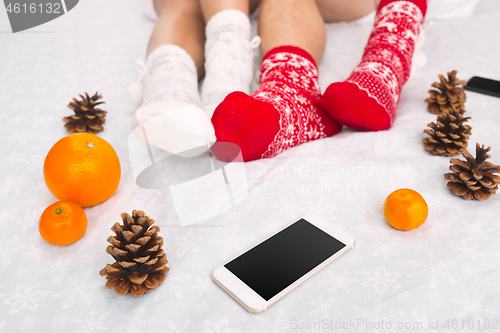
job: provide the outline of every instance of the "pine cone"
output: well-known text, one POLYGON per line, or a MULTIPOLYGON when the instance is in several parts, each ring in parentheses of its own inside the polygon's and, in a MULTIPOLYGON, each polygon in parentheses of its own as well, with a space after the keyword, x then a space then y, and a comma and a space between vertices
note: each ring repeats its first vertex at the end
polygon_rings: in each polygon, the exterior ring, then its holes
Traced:
POLYGON ((434 114, 438 114, 449 111, 453 108, 460 109, 464 108, 464 104, 466 100, 466 95, 464 89, 461 87, 457 87, 457 85, 467 85, 466 81, 457 79, 456 76, 457 70, 447 73, 448 79, 447 81, 443 75, 439 75, 440 82, 436 82, 432 84, 432 87, 437 88, 437 90, 429 90, 430 97, 424 100, 428 103, 428 111, 434 114))
POLYGON ((486 153, 492 148, 484 148, 484 144, 481 148, 477 142, 476 147, 476 158, 474 159, 470 153, 465 148, 461 150, 462 154, 466 159, 466 162, 452 157, 450 161, 453 165, 449 166, 453 173, 448 173, 444 175, 444 179, 451 180, 447 183, 447 187, 455 194, 469 200, 473 199, 480 200, 488 199, 491 195, 496 193, 500 180, 500 176, 492 174, 500 172, 500 167, 486 161, 491 156, 486 153))
POLYGON ((94 96, 90 97, 86 92, 85 97, 81 95, 82 100, 80 101, 75 98, 68 105, 69 108, 73 110, 75 114, 64 118, 63 119, 66 128, 69 133, 74 133, 76 132, 81 133, 85 132, 95 134, 103 131, 103 125, 105 122, 106 111, 94 108, 98 105, 106 103, 98 100, 102 98, 102 95, 100 95, 96 92, 94 96))
POLYGON ((444 156, 454 156, 460 153, 460 149, 468 147, 468 141, 472 127, 464 124, 471 117, 462 117, 465 112, 465 109, 458 110, 453 108, 451 111, 440 114, 436 119, 437 124, 433 122, 427 125, 432 129, 426 129, 423 131, 431 137, 422 139, 422 141, 426 149, 432 154, 444 156))
POLYGON ((157 235, 161 228, 156 226, 150 227, 155 222, 146 215, 143 211, 139 211, 133 210, 132 217, 126 213, 121 214, 123 225, 116 222, 111 229, 115 232, 116 236, 110 236, 107 241, 113 245, 108 245, 106 251, 117 261, 111 265, 108 264, 98 273, 102 276, 106 276, 107 280, 106 287, 109 289, 114 288, 117 295, 123 295, 127 293, 136 296, 140 296, 144 293, 148 293, 165 280, 165 274, 170 270, 166 266, 167 262, 166 255, 161 248, 163 244, 163 238, 157 235))

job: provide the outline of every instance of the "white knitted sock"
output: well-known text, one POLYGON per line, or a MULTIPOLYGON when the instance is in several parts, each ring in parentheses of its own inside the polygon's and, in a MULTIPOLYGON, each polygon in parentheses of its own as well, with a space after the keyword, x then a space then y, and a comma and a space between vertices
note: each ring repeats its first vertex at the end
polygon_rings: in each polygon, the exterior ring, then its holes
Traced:
POLYGON ((198 91, 197 71, 194 62, 185 50, 175 45, 162 45, 154 50, 148 57, 145 68, 140 80, 143 86, 135 89, 142 89, 142 104, 135 114, 134 134, 154 147, 176 154, 198 147, 207 146, 207 142, 214 142, 215 138, 213 127, 208 117, 200 108, 200 101, 198 91))
POLYGON ((194 62, 185 50, 178 46, 170 44, 168 45, 163 45, 155 49, 147 58, 146 65, 147 71, 142 80, 143 86, 143 98, 142 105, 146 105, 157 100, 181 100, 195 105, 200 106, 198 91, 197 71, 194 62))
POLYGON ((253 53, 250 41, 250 22, 247 16, 241 11, 232 9, 228 9, 220 12, 213 16, 207 24, 206 29, 205 58, 205 78, 201 88, 201 99, 203 108, 210 118, 218 104, 230 93, 234 91, 242 91, 249 94, 253 75, 253 53))

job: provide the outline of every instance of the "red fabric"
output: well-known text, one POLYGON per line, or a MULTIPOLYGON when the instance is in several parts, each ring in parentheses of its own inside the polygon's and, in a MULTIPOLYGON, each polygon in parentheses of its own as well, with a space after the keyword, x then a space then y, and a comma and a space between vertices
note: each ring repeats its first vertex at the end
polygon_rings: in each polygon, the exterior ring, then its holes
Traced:
MULTIPOLYGON (((212 119, 218 143, 223 142, 230 142, 236 144, 240 147, 244 161, 248 161, 264 158, 270 158, 296 145, 335 134, 341 130, 341 125, 332 120, 321 106, 317 67, 312 57, 305 51, 299 48, 291 46, 281 46, 268 52, 263 59, 261 66, 261 85, 251 97, 242 92, 234 92, 228 95, 216 109, 212 119)), ((212 151, 220 160, 228 160, 229 153, 218 147, 212 151)))
POLYGON ((423 24, 426 11, 426 0, 403 1, 399 0, 382 0, 378 8, 374 26, 366 47, 361 61, 346 81, 334 83, 329 86, 323 95, 322 104, 330 115, 339 122, 355 129, 375 131, 389 129, 396 117, 396 110, 402 87, 409 77, 413 53, 417 39, 423 24))
MULTIPOLYGON (((420 10, 423 16, 425 17, 427 8, 427 0, 406 0, 410 2, 411 2, 417 6, 420 10)), ((378 6, 377 11, 378 12, 381 8, 390 3, 398 1, 402 1, 400 0, 381 0, 378 6)))

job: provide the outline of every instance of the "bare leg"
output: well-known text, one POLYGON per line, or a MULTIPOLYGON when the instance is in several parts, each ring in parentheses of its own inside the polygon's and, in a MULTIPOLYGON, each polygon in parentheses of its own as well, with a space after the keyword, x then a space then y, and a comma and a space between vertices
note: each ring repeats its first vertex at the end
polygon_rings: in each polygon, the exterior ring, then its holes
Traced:
POLYGON ((259 34, 262 39, 261 49, 263 55, 275 47, 286 45, 296 46, 308 52, 318 64, 324 51, 326 42, 326 33, 323 19, 314 0, 263 0, 259 20, 259 34))
POLYGON ((376 9, 376 0, 316 0, 317 6, 325 22, 331 22, 352 21, 363 17, 372 11, 376 9))
POLYGON ((380 0, 316 0, 318 8, 325 22, 337 22, 357 20, 365 16, 376 9, 380 0))
POLYGON ((204 64, 204 49, 205 35, 203 18, 198 0, 154 0, 155 9, 158 14, 159 18, 152 33, 147 50, 148 56, 153 50, 162 45, 172 44, 180 47, 186 51, 192 58, 197 68, 198 77, 202 76, 204 72, 203 68, 204 64))
POLYGON ((211 149, 220 160, 227 160, 232 152, 225 143, 232 143, 240 147, 244 161, 273 157, 290 148, 312 140, 330 136, 340 131, 341 127, 328 116, 320 104, 320 93, 317 68, 316 63, 321 59, 326 43, 326 35, 324 23, 314 0, 263 0, 259 22, 259 30, 262 41, 261 48, 264 56, 261 66, 260 86, 251 96, 239 91, 229 94, 217 108, 212 118, 217 142, 211 149))

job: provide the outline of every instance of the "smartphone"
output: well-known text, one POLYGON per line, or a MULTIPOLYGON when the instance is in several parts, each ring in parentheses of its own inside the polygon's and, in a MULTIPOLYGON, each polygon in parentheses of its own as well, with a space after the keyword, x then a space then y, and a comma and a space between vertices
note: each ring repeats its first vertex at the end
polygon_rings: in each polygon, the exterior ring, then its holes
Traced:
POLYGON ((213 280, 239 303, 250 312, 257 313, 264 311, 298 286, 352 248, 355 244, 355 238, 316 216, 308 215, 291 224, 240 255, 214 270, 212 274, 213 280))
POLYGON ((500 97, 500 81, 497 81, 490 79, 474 76, 467 83, 464 87, 465 90, 467 90, 493 96, 500 97))

